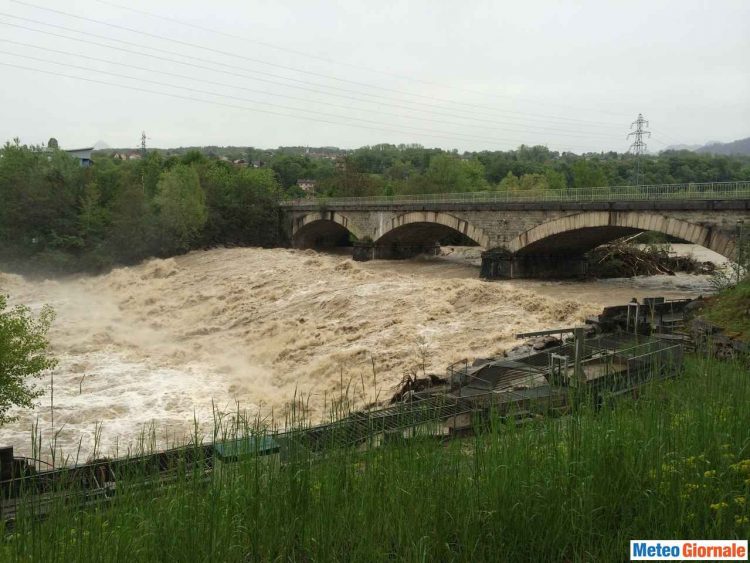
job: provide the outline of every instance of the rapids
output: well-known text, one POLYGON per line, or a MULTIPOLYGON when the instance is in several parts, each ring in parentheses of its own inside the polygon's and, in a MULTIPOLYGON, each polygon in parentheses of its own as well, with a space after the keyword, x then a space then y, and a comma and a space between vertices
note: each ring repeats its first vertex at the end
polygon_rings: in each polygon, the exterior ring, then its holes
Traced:
MULTIPOLYGON (((447 365, 460 359, 495 355, 516 344, 515 333, 575 324, 606 306, 649 295, 691 296, 711 290, 705 276, 683 276, 580 282, 556 282, 523 280, 486 282, 478 279, 478 248, 446 248, 443 256, 430 259, 355 263, 348 256, 286 249, 239 248, 198 251, 176 258, 151 260, 137 266, 117 269, 105 275, 38 281, 0 272, 0 291, 10 294, 11 303, 23 303, 36 310, 50 303, 58 315, 49 337, 60 366, 37 382, 46 391, 33 411, 18 411, 18 421, 0 428, 0 444, 14 446, 18 455, 32 454, 32 427, 37 427, 44 445, 37 454, 49 460, 54 442, 73 463, 98 455, 121 455, 137 445, 144 429, 153 429, 158 447, 182 441, 193 432, 195 424, 209 434, 215 416, 241 409, 284 423, 291 400, 296 396, 316 422, 327 414, 332 398, 346 392, 357 404, 387 398, 404 375, 426 358, 426 372, 443 373, 447 365)), ((708 251, 685 246, 691 252, 708 251)))

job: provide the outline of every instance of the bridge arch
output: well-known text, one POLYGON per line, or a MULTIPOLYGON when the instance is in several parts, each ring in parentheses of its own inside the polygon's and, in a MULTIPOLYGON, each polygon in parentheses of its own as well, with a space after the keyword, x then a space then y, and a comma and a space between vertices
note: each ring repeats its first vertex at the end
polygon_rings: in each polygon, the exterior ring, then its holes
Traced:
POLYGON ((484 230, 468 221, 447 213, 432 211, 413 211, 396 216, 378 230, 378 237, 375 242, 376 245, 398 244, 435 244, 442 238, 452 233, 457 233, 469 239, 481 247, 487 248, 490 240, 484 230))
POLYGON ((297 248, 310 248, 341 245, 348 242, 351 236, 357 239, 361 238, 357 228, 348 217, 340 213, 331 211, 332 212, 317 212, 309 213, 294 219, 292 231, 292 238, 293 246, 297 248))
POLYGON ((598 246, 627 235, 645 231, 657 231, 707 248, 733 261, 736 257, 735 241, 730 236, 714 227, 690 222, 660 214, 644 212, 591 211, 567 216, 548 221, 525 231, 511 240, 506 249, 518 256, 538 254, 561 254, 580 255, 598 246))

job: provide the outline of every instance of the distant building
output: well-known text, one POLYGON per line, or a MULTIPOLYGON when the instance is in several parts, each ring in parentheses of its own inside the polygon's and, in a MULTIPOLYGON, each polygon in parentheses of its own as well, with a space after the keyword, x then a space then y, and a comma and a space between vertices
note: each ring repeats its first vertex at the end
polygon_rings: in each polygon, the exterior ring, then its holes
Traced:
POLYGON ((244 159, 238 159, 233 161, 233 164, 238 167, 247 167, 248 165, 247 161, 244 159))
POLYGON ((142 158, 141 154, 135 152, 130 153, 115 153, 112 155, 115 160, 137 160, 142 158))
POLYGON ((73 157, 78 159, 80 166, 85 167, 91 166, 92 162, 91 154, 93 150, 93 147, 87 147, 89 148, 73 149, 65 150, 66 153, 73 157))
POLYGON ((297 185, 304 191, 310 194, 314 194, 315 192, 316 181, 313 179, 297 179, 297 185))

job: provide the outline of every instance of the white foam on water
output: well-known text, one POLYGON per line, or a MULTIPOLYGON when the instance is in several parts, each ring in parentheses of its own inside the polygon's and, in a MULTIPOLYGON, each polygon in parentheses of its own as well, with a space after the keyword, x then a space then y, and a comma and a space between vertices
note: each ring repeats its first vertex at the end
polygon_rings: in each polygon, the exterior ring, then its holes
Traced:
POLYGON ((14 446, 21 454, 31 454, 31 428, 37 417, 46 442, 58 431, 57 443, 74 458, 81 440, 80 461, 91 456, 96 424, 101 423, 100 453, 111 455, 116 442, 120 453, 137 442, 144 425, 155 424, 160 446, 192 433, 194 415, 205 430, 213 425, 212 402, 222 411, 235 411, 237 402, 251 413, 272 413, 280 423, 291 398, 301 395, 315 417, 323 417, 330 405, 330 397, 347 388, 359 403, 388 397, 405 373, 420 362, 418 347, 427 347, 429 372, 442 373, 446 366, 460 359, 498 354, 515 344, 515 333, 574 324, 606 305, 657 292, 666 280, 675 280, 670 296, 696 294, 694 285, 679 286, 680 277, 662 278, 652 287, 642 278, 601 282, 479 281, 476 249, 456 249, 445 259, 356 263, 346 256, 281 249, 244 248, 197 251, 183 256, 117 269, 106 275, 39 281, 0 273, 0 291, 10 293, 12 303, 24 303, 37 310, 48 302, 58 314, 50 335, 53 353, 61 360, 54 373, 54 430, 49 405, 49 375, 39 382, 47 392, 33 412, 19 412, 19 421, 0 428, 0 443, 14 446))

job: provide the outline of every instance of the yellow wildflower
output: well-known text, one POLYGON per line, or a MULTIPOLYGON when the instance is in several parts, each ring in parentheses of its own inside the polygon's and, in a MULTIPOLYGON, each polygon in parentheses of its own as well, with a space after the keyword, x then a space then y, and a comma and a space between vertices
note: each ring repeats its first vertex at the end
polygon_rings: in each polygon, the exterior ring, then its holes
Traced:
POLYGON ((710 508, 715 511, 718 511, 729 506, 728 505, 727 503, 722 501, 722 502, 717 503, 713 504, 710 505, 710 508))
POLYGON ((704 478, 711 478, 715 477, 716 473, 716 471, 714 470, 704 471, 704 478))
POLYGON ((747 516, 735 516, 734 520, 735 520, 736 525, 741 525, 746 524, 750 521, 749 520, 747 516))
POLYGON ((746 504, 746 498, 742 496, 739 496, 734 498, 734 503, 738 505, 743 506, 746 504))

